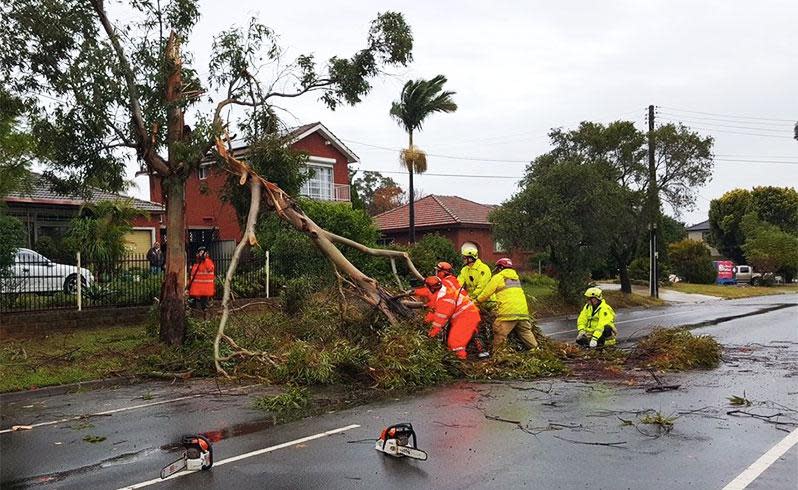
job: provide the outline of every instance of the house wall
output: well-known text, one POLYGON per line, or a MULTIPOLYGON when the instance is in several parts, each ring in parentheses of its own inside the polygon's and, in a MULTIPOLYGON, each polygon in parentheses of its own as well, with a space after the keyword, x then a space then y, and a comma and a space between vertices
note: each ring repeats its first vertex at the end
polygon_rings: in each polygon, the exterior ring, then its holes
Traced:
MULTIPOLYGON (((201 180, 197 173, 192 174, 186 182, 186 221, 188 229, 218 229, 218 239, 222 241, 241 240, 241 231, 236 213, 232 205, 222 200, 223 191, 228 174, 222 170, 212 166, 207 168, 208 174, 206 179, 201 180)), ((334 147, 325 143, 325 139, 318 133, 314 133, 291 145, 296 149, 306 152, 312 156, 336 159, 333 170, 333 179, 336 184, 349 184, 348 167, 346 157, 334 147)), ((159 178, 150 176, 150 200, 154 202, 163 203, 163 196, 159 178)))
POLYGON ((720 255, 717 249, 711 246, 707 243, 708 231, 687 231, 687 238, 690 240, 699 241, 705 244, 709 249, 712 256, 715 257, 720 255))

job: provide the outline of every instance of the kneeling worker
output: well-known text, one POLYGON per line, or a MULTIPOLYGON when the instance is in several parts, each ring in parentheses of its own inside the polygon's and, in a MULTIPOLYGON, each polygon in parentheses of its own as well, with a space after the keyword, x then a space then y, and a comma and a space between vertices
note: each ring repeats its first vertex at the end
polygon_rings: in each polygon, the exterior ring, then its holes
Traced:
POLYGON ((497 305, 497 317, 493 325, 493 345, 494 349, 504 343, 507 337, 512 331, 516 331, 518 336, 528 349, 537 349, 538 344, 531 327, 531 320, 525 295, 522 288, 518 274, 513 268, 512 261, 508 258, 501 258, 496 263, 493 276, 490 281, 477 298, 478 303, 488 302, 494 294, 497 305))
POLYGON ((447 344, 450 350, 460 359, 466 359, 467 355, 466 348, 472 337, 477 331, 480 320, 479 311, 466 294, 456 289, 443 287, 441 279, 436 276, 430 276, 425 280, 425 284, 434 299, 431 312, 427 315, 427 321, 431 323, 431 327, 428 333, 429 337, 436 337, 448 321, 449 325, 447 340, 447 344))
POLYGON ((602 289, 595 287, 590 287, 584 294, 587 299, 586 303, 579 315, 577 322, 578 335, 576 339, 576 343, 585 347, 596 348, 597 346, 612 345, 616 344, 617 330, 615 324, 615 313, 612 307, 603 300, 602 289))

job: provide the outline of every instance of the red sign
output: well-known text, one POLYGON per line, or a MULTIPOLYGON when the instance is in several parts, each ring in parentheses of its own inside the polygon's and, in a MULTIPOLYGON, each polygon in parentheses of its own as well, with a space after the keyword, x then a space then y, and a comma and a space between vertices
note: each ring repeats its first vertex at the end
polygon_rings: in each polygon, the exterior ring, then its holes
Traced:
POLYGON ((725 281, 729 281, 734 279, 734 265, 732 261, 716 261, 715 264, 717 272, 717 281, 720 282, 725 281))

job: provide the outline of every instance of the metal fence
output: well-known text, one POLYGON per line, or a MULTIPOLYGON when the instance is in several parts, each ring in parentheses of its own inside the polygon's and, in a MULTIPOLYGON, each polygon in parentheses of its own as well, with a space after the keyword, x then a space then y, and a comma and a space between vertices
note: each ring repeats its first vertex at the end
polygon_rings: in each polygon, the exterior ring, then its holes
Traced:
MULTIPOLYGON (((151 305, 160 295, 163 273, 160 268, 151 266, 145 255, 129 255, 113 263, 82 260, 77 254, 74 259, 56 263, 35 252, 23 249, 17 252, 14 263, 0 273, 0 312, 8 312, 126 306, 151 305)), ((235 297, 269 297, 269 265, 268 252, 264 255, 243 254, 231 284, 235 297)), ((216 298, 221 299, 225 277, 232 258, 231 254, 212 258, 215 264, 216 288, 216 298)), ((187 264, 186 273, 188 278, 191 264, 187 264)))

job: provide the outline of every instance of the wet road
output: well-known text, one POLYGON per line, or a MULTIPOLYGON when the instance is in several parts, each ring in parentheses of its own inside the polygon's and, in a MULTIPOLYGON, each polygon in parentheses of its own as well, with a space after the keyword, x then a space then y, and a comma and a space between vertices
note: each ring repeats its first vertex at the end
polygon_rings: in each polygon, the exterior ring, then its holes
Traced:
MULTIPOLYGON (((455 488, 472 487, 515 488, 524 486, 550 488, 723 488, 798 426, 798 328, 798 295, 716 303, 621 313, 623 335, 656 324, 699 323, 744 312, 757 314, 702 327, 699 331, 717 336, 728 348, 725 362, 720 369, 666 376, 665 382, 683 385, 678 391, 650 394, 641 387, 598 382, 587 384, 565 379, 532 383, 458 384, 405 399, 383 402, 270 428, 262 413, 247 407, 250 397, 265 390, 259 386, 219 393, 211 383, 174 386, 158 383, 67 395, 22 398, 2 397, 3 430, 13 424, 51 422, 83 413, 119 410, 102 416, 38 426, 30 431, 0 433, 0 478, 3 488, 43 483, 46 488, 120 488, 157 478, 160 468, 177 457, 164 446, 184 433, 212 431, 221 440, 215 444, 216 467, 212 470, 150 485, 157 488, 369 488, 455 488), (396 460, 375 452, 371 441, 386 424, 410 420, 419 432, 420 447, 431 455, 427 462, 396 460), (671 433, 658 435, 654 427, 640 422, 650 409, 677 418, 671 433), (744 410, 763 417, 727 415, 729 395, 744 395, 755 403, 744 410), (107 438, 94 444, 82 440, 91 435, 107 438), (614 447, 593 444, 620 443, 614 447)), ((794 446, 756 477, 749 488, 795 488, 798 481, 798 446, 794 446)), ((547 330, 558 328, 556 322, 544 325, 547 330)))

